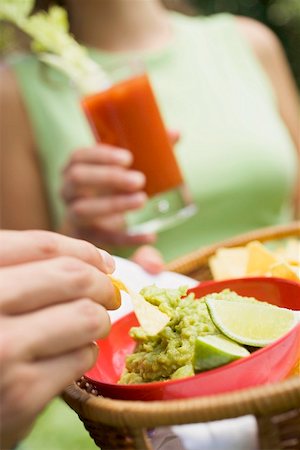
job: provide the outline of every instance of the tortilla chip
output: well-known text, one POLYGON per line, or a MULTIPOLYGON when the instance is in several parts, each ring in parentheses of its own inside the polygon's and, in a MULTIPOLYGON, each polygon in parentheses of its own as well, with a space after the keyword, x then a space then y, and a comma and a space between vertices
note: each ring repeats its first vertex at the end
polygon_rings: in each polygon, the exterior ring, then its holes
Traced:
POLYGON ((300 361, 299 359, 298 363, 297 363, 289 374, 288 377, 290 376, 294 376, 296 375, 300 376, 300 361))
POLYGON ((124 291, 124 292, 128 293, 128 290, 126 286, 123 282, 118 279, 115 278, 110 275, 108 275, 111 280, 113 285, 120 290, 124 291))
POLYGON ((157 307, 146 301, 142 295, 136 293, 129 290, 129 294, 131 298, 133 305, 134 311, 139 322, 141 326, 148 335, 155 335, 159 333, 167 324, 170 320, 170 317, 166 314, 160 311, 157 307))
POLYGON ((218 255, 215 255, 209 258, 209 266, 214 280, 221 280, 230 278, 229 274, 226 270, 227 264, 223 265, 225 264, 216 256, 218 255))
POLYGON ((248 251, 248 260, 246 270, 246 276, 262 276, 269 272, 271 266, 279 262, 279 258, 275 255, 262 244, 258 241, 251 241, 246 247, 248 251))
POLYGON ((295 281, 299 281, 300 279, 295 270, 287 263, 283 261, 284 262, 280 262, 276 263, 270 267, 270 275, 274 277, 283 278, 295 281))
POLYGON ((300 241, 296 239, 289 239, 284 247, 280 247, 282 248, 276 250, 276 254, 280 256, 290 264, 297 265, 295 266, 300 266, 300 241))
POLYGON ((235 247, 233 248, 221 248, 217 250, 216 254, 209 259, 209 265, 214 279, 219 280, 233 278, 237 278, 245 276, 246 269, 248 257, 247 250, 245 247, 235 247))
POLYGON ((169 322, 170 318, 168 315, 162 312, 155 306, 145 300, 143 296, 139 294, 134 292, 130 289, 121 281, 110 276, 110 278, 115 288, 116 288, 125 292, 130 296, 135 314, 141 326, 148 335, 155 335, 159 333, 166 325, 169 322))

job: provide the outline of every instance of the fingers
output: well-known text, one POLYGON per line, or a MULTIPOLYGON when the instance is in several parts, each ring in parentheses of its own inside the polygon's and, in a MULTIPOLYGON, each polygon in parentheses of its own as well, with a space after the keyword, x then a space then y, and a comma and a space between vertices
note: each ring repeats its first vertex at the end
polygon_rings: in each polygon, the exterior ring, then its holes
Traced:
POLYGON ((117 228, 114 226, 111 228, 109 228, 109 223, 105 222, 102 227, 101 223, 93 227, 80 227, 80 236, 94 243, 94 245, 100 246, 133 246, 138 245, 154 244, 157 238, 155 234, 138 234, 132 235, 127 233, 123 228, 117 228))
POLYGON ((130 210, 134 210, 142 207, 145 203, 147 199, 146 193, 141 192, 133 194, 121 195, 115 195, 98 198, 94 197, 75 200, 69 207, 69 216, 71 220, 78 225, 83 225, 92 223, 94 219, 104 216, 122 212, 126 212, 130 210))
POLYGON ((5 266, 23 263, 29 261, 45 260, 47 259, 66 255, 77 258, 96 267, 100 270, 106 273, 111 273, 115 270, 115 265, 112 257, 106 251, 96 249, 93 245, 87 242, 71 238, 50 232, 42 231, 26 231, 22 232, 16 231, 2 231, 0 235, 0 266, 5 266))
POLYGON ((39 311, 16 317, 7 318, 10 324, 11 330, 18 338, 18 345, 14 350, 15 357, 20 357, 26 361, 31 361, 55 356, 75 350, 107 335, 110 329, 110 320, 107 312, 102 306, 95 304, 91 299, 81 299, 73 302, 57 305, 39 311), (26 319, 27 323, 27 329, 31 331, 25 334, 22 325, 26 319))
POLYGON ((142 246, 134 253, 131 259, 142 267, 148 272, 155 275, 161 273, 164 268, 164 263, 163 258, 160 252, 155 248, 151 246, 142 246))
MULTIPOLYGON (((60 393, 69 384, 74 380, 78 379, 81 375, 94 365, 98 354, 98 349, 95 343, 89 343, 89 344, 73 351, 47 359, 40 360, 33 363, 22 362, 11 366, 11 372, 5 374, 5 382, 6 388, 2 395, 1 399, 7 412, 4 416, 7 429, 11 424, 10 418, 14 417, 14 427, 18 424, 28 426, 52 398, 60 393)), ((16 434, 20 435, 19 428, 14 430, 16 434)))
POLYGON ((35 363, 36 369, 39 374, 38 384, 37 382, 33 393, 45 405, 55 396, 59 394, 69 384, 76 380, 94 365, 96 361, 98 353, 98 347, 94 344, 89 344, 89 345, 75 351, 56 357, 50 359, 46 359, 35 363))
POLYGON ((101 223, 95 227, 85 229, 84 226, 81 230, 82 236, 93 241, 97 245, 128 246, 150 244, 154 244, 156 240, 156 234, 139 234, 133 235, 129 234, 124 230, 120 228, 118 229, 114 226, 110 228, 109 225, 109 221, 103 221, 103 224, 101 223))
POLYGON ((71 167, 65 171, 64 178, 64 183, 61 194, 65 201, 69 201, 81 195, 83 189, 94 187, 95 192, 100 192, 104 193, 111 192, 134 192, 142 189, 145 184, 145 176, 141 172, 130 170, 115 166, 88 164, 77 163, 79 164, 69 166, 71 167))
POLYGON ((64 170, 66 170, 74 163, 100 164, 111 165, 118 165, 122 167, 128 167, 132 164, 133 158, 132 154, 129 150, 123 149, 105 144, 101 144, 92 148, 82 148, 77 150, 73 152, 69 163, 64 170))
POLYGON ((94 267, 84 262, 74 258, 66 257, 59 257, 50 260, 19 265, 13 267, 3 268, 0 272, 0 282, 3 300, 2 303, 2 313, 11 315, 24 313, 47 307, 48 305, 71 301, 77 298, 89 298, 97 303, 102 305, 107 309, 117 309, 120 305, 120 299, 109 278, 94 267))

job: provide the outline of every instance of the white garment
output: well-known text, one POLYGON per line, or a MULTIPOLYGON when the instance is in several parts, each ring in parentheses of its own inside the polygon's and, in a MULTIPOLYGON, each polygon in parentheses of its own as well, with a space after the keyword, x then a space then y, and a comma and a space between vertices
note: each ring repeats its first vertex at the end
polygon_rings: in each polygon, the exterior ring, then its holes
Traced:
POLYGON ((172 427, 172 431, 179 437, 183 444, 185 450, 258 450, 257 424, 255 418, 249 415, 237 418, 198 424, 191 424, 172 427))

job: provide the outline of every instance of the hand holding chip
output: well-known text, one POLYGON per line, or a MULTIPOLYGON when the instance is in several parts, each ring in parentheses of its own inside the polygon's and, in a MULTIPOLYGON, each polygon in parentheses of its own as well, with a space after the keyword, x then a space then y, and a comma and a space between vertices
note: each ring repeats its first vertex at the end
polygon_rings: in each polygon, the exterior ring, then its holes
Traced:
POLYGON ((92 342, 107 335, 110 329, 110 320, 106 310, 120 307, 120 296, 115 291, 107 274, 114 270, 114 261, 110 255, 97 249, 89 243, 45 231, 0 231, 0 282, 1 286, 0 299, 0 339, 1 343, 0 360, 1 371, 0 384, 1 407, 0 412, 0 440, 3 448, 12 448, 27 434, 37 416, 51 399, 62 391, 67 385, 80 376, 94 364, 97 356, 97 347, 92 342))

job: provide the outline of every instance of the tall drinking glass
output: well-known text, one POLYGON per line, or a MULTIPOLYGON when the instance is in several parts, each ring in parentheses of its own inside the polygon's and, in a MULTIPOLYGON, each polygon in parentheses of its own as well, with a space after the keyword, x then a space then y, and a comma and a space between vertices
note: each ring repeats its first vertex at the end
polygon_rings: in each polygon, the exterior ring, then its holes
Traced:
POLYGON ((146 177, 146 183, 145 190, 149 198, 144 208, 137 211, 129 212, 126 216, 128 232, 132 234, 154 232, 171 227, 190 217, 195 213, 196 209, 177 163, 169 137, 163 123, 148 77, 139 64, 123 64, 109 71, 113 81, 111 86, 104 90, 86 95, 81 102, 97 141, 128 149, 132 152, 133 158, 132 169, 143 172, 146 177))

